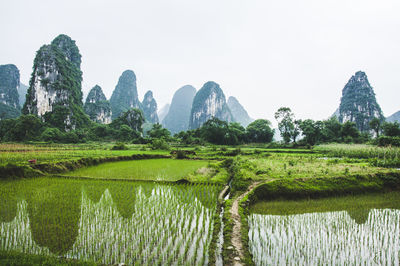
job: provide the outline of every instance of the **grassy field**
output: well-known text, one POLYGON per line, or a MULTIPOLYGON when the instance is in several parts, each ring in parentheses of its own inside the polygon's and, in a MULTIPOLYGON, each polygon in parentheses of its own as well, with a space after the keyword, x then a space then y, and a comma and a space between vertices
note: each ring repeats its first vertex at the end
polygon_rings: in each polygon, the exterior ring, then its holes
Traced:
POLYGON ((362 158, 366 159, 370 158, 385 159, 383 158, 390 159, 400 159, 400 147, 380 147, 371 145, 361 144, 326 144, 317 146, 313 149, 316 152, 326 154, 330 156, 337 157, 341 157, 356 158, 360 159, 362 158))
POLYGON ((143 180, 166 181, 176 181, 196 172, 201 173, 202 169, 206 173, 206 168, 209 162, 200 160, 184 160, 162 159, 153 159, 149 160, 125 161, 118 162, 106 163, 99 165, 80 169, 67 173, 68 176, 72 176, 87 177, 107 179, 120 179, 143 180))
POLYGON ((342 158, 326 158, 319 155, 312 154, 306 155, 278 153, 274 153, 267 157, 254 157, 248 158, 248 162, 254 164, 256 173, 258 172, 256 179, 271 178, 323 178, 363 174, 371 174, 379 172, 388 172, 391 170, 372 166, 369 163, 362 160, 358 160, 342 158))

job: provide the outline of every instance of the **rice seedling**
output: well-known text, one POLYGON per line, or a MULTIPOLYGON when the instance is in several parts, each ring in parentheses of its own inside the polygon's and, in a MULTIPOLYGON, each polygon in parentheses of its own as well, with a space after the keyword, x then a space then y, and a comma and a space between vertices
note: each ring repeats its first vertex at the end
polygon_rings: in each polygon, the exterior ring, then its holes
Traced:
POLYGON ((139 149, 140 145, 134 146, 131 145, 129 150, 110 150, 110 144, 105 145, 77 144, 0 144, 0 165, 8 163, 19 164, 28 164, 28 160, 36 159, 37 163, 54 162, 84 158, 114 157, 119 156, 126 156, 136 154, 166 154, 169 152, 163 151, 142 151, 139 149))
POLYGON ((260 206, 255 209, 263 213, 274 213, 272 214, 252 214, 248 215, 249 233, 249 249, 256 265, 319 265, 323 264, 336 265, 398 265, 400 250, 400 209, 378 208, 387 206, 395 208, 400 208, 399 199, 394 203, 388 200, 398 196, 399 192, 392 192, 387 195, 383 194, 354 196, 349 196, 342 199, 333 199, 331 204, 329 199, 313 200, 305 200, 300 203, 289 201, 287 208, 284 201, 279 201, 271 204, 270 212, 265 208, 261 211, 260 206), (352 197, 357 206, 351 208, 350 197, 352 197), (326 212, 331 207, 334 211, 326 212), (291 215, 274 215, 287 213, 291 215), (377 203, 373 201, 380 198, 377 203), (372 206, 377 208, 368 209, 372 206), (303 212, 318 211, 309 213, 303 212))
POLYGON ((13 220, 0 223, 0 251, 17 252, 50 256, 60 256, 73 259, 97 262, 108 265, 113 264, 124 263, 129 265, 138 264, 206 265, 208 261, 208 248, 210 244, 213 232, 213 221, 216 208, 218 191, 221 187, 214 185, 160 185, 152 183, 63 180, 48 178, 41 178, 34 180, 23 180, 16 182, 3 182, 5 189, 0 189, 0 193, 7 198, 7 186, 16 185, 22 193, 18 202, 16 215, 13 220), (42 205, 57 208, 45 213, 50 216, 51 211, 58 211, 60 219, 71 216, 69 202, 53 195, 59 195, 66 187, 71 187, 67 190, 80 188, 80 194, 79 198, 80 208, 77 224, 63 224, 63 226, 77 227, 76 235, 62 236, 57 233, 57 229, 45 223, 52 222, 52 217, 39 220, 35 218, 35 202, 45 202, 49 199, 60 202, 53 205, 42 205), (50 232, 46 237, 58 240, 64 237, 74 240, 66 251, 64 246, 60 248, 54 245, 57 241, 38 241, 37 236, 32 231, 34 227, 47 228, 50 232), (52 193, 39 193, 42 186, 47 186, 45 190, 52 193), (124 197, 115 197, 120 193, 124 197), (130 198, 129 193, 135 194, 130 198))

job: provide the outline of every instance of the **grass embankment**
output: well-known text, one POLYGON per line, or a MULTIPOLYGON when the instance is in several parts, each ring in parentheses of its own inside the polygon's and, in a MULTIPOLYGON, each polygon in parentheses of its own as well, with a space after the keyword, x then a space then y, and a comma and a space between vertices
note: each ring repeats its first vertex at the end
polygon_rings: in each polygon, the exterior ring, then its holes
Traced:
POLYGON ((50 265, 67 266, 71 265, 82 266, 94 266, 99 264, 92 262, 88 262, 80 260, 67 259, 50 256, 38 255, 22 253, 20 252, 0 251, 0 265, 16 266, 27 265, 50 265))
POLYGON ((396 209, 400 209, 400 191, 390 191, 392 192, 380 193, 372 193, 357 195, 336 196, 332 197, 315 199, 285 200, 279 200, 263 201, 257 202, 249 208, 250 213, 276 215, 287 215, 308 213, 321 212, 328 212, 348 210, 355 211, 353 210, 378 209, 385 208, 396 209))
POLYGON ((392 172, 390 173, 382 173, 359 175, 338 177, 334 178, 321 178, 299 179, 281 179, 263 184, 254 189, 252 193, 249 196, 249 202, 252 204, 262 200, 269 200, 282 198, 287 199, 315 198, 351 194, 359 194, 369 192, 377 192, 387 190, 394 190, 400 188, 400 172, 392 172))

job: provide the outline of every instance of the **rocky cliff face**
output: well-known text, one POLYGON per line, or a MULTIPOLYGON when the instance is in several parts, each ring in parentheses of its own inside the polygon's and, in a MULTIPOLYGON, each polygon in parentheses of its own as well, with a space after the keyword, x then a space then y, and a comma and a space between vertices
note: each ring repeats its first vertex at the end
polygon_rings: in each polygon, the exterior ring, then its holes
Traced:
POLYGON ((367 75, 363 72, 359 71, 353 76, 351 78, 345 86, 342 92, 342 96, 339 111, 339 120, 342 124, 347 121, 355 122, 359 131, 366 132, 370 131, 369 122, 375 117, 384 120, 384 117, 380 107, 376 100, 375 94, 368 80, 367 75))
POLYGON ((385 120, 388 122, 399 122, 400 124, 400 111, 399 111, 395 113, 390 116, 385 120))
POLYGON ((103 124, 107 124, 111 123, 111 107, 110 103, 106 98, 100 86, 96 85, 96 86, 92 88, 87 97, 84 107, 85 113, 89 115, 90 119, 95 122, 103 124))
POLYGON ((158 117, 160 122, 164 120, 164 119, 168 113, 170 108, 170 104, 165 104, 158 112, 158 117))
POLYGON ((110 100, 112 111, 112 120, 120 116, 120 114, 132 108, 137 108, 142 110, 141 104, 138 98, 138 96, 135 73, 131 70, 125 70, 120 77, 117 85, 111 96, 110 100))
POLYGON ((16 109, 20 109, 19 98, 18 90, 20 86, 20 74, 18 68, 12 64, 6 65, 0 65, 0 103, 11 107, 16 109))
POLYGON ((33 71, 30 82, 26 100, 23 110, 23 114, 33 114, 38 116, 51 125, 68 131, 77 127, 87 126, 88 122, 88 118, 83 111, 81 83, 82 81, 82 73, 79 67, 80 63, 80 56, 78 48, 73 40, 69 37, 65 35, 59 35, 51 44, 42 46, 36 54, 34 61, 33 71))
POLYGON ((191 113, 189 123, 189 128, 194 129, 199 128, 204 123, 210 119, 214 117, 224 121, 231 122, 233 121, 232 115, 227 105, 225 96, 222 90, 218 84, 212 81, 209 81, 203 85, 203 86, 196 94, 193 101, 191 113))
POLYGON ((233 118, 235 122, 239 122, 242 126, 247 127, 247 125, 251 123, 253 120, 254 119, 250 118, 247 112, 244 108, 235 97, 230 96, 228 99, 227 104, 232 114, 233 118))
POLYGON ((153 96, 153 94, 151 90, 147 91, 145 95, 142 103, 143 113, 147 122, 155 124, 155 123, 159 123, 159 120, 157 112, 157 104, 153 96))
POLYGON ((185 85, 176 91, 173 97, 168 113, 165 117, 162 122, 163 126, 169 130, 173 134, 178 133, 182 131, 188 130, 189 124, 190 114, 194 97, 196 93, 196 89, 190 85, 185 85))

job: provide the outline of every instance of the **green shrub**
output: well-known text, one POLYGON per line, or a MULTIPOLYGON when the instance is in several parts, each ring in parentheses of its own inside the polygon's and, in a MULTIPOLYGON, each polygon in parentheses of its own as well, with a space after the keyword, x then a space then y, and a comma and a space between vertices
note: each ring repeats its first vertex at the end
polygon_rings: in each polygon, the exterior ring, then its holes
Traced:
POLYGON ((379 146, 393 146, 400 147, 400 137, 381 136, 380 136, 377 140, 378 147, 379 146))
POLYGON ((149 145, 151 149, 156 150, 170 150, 170 146, 168 144, 164 139, 156 139, 152 140, 152 141, 150 145, 149 145))
POLYGON ((123 143, 119 142, 115 144, 111 149, 112 150, 128 150, 128 147, 123 143))

